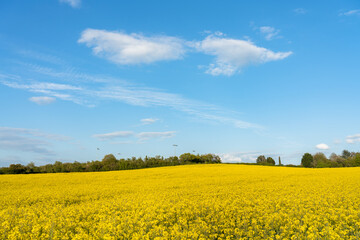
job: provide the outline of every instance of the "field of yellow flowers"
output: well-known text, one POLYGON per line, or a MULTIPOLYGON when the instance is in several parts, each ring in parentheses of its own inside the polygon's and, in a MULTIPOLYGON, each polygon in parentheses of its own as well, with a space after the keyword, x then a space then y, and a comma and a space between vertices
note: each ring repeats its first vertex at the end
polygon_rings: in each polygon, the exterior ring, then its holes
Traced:
POLYGON ((88 173, 70 173, 19 175, 0 175, 0 239, 360 239, 360 168, 315 169, 215 164, 213 165, 192 165, 135 170, 88 173))

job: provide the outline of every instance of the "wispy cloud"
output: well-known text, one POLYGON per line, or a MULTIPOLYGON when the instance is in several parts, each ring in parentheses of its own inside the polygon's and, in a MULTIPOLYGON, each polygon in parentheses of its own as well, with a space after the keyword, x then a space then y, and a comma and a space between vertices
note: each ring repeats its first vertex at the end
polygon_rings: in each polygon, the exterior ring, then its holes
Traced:
POLYGON ((92 48, 94 54, 105 58, 115 63, 128 65, 133 64, 147 64, 160 61, 181 59, 185 52, 183 42, 180 38, 165 36, 146 37, 140 34, 128 34, 119 32, 93 29, 87 29, 82 32, 80 39, 77 41, 80 43, 85 43, 87 46, 92 48))
POLYGON ((61 141, 66 141, 70 139, 64 136, 44 133, 40 131, 31 129, 18 128, 4 127, 0 127, 0 149, 7 150, 12 150, 26 152, 30 152, 42 154, 47 155, 54 155, 55 153, 48 148, 51 144, 50 140, 61 141))
POLYGON ((355 10, 351 10, 344 12, 342 12, 338 15, 341 16, 353 16, 355 15, 360 16, 360 9, 353 9, 355 10))
POLYGON ((260 33, 264 35, 266 40, 272 40, 272 39, 281 37, 280 35, 279 37, 280 30, 275 29, 274 27, 266 26, 261 26, 260 28, 259 26, 260 33))
POLYGON ((320 150, 327 150, 331 148, 327 145, 328 144, 323 143, 319 144, 318 143, 315 147, 320 150))
POLYGON ((130 141, 113 141, 114 140, 120 138, 124 138, 135 137, 142 141, 157 138, 169 138, 174 137, 176 132, 175 131, 155 132, 145 132, 135 133, 132 131, 117 131, 115 132, 108 133, 102 134, 97 134, 93 135, 93 137, 99 139, 97 140, 106 141, 112 141, 111 143, 114 144, 125 144, 134 143, 130 141))
POLYGON ((8 75, 0 74, 0 83, 11 88, 26 90, 30 92, 36 93, 40 93, 48 96, 44 97, 50 97, 57 98, 62 100, 69 101, 82 105, 93 106, 93 105, 89 103, 86 99, 80 96, 82 91, 85 90, 80 87, 66 84, 61 84, 49 82, 40 82, 24 83, 24 80, 19 76, 14 77, 13 75, 8 75))
POLYGON ((287 52, 274 52, 265 48, 257 46, 253 43, 251 41, 245 40, 236 39, 220 37, 214 35, 210 35, 200 42, 196 43, 196 47, 198 50, 207 54, 215 56, 215 63, 210 64, 206 72, 207 73, 215 76, 220 75, 225 75, 230 76, 238 72, 244 67, 248 65, 254 64, 258 64, 285 59, 293 53, 291 51, 287 52))
POLYGON ((61 2, 69 4, 71 7, 76 8, 80 7, 81 3, 81 0, 58 0, 61 2))
POLYGON ((360 142, 360 134, 354 134, 356 135, 351 135, 346 137, 346 142, 352 144, 357 143, 355 142, 360 142))
POLYGON ((41 96, 43 97, 33 97, 29 98, 29 100, 37 104, 42 105, 46 105, 54 102, 55 100, 55 98, 51 97, 41 96))
POLYGON ((146 119, 142 119, 140 120, 143 125, 147 125, 152 124, 158 121, 160 119, 152 118, 144 118, 146 119))
POLYGON ((175 131, 168 131, 164 132, 142 132, 138 134, 137 133, 137 137, 141 139, 141 140, 145 140, 153 138, 170 138, 175 136, 175 131))
POLYGON ((142 87, 133 85, 119 81, 116 83, 97 83, 95 88, 91 84, 78 86, 48 82, 32 82, 19 76, 13 75, 0 74, 0 84, 13 88, 20 89, 36 93, 41 93, 47 96, 67 101, 71 101, 77 104, 93 107, 100 101, 112 100, 136 106, 149 107, 154 107, 158 106, 165 107, 182 112, 203 120, 225 124, 229 124, 239 128, 262 128, 259 125, 240 120, 234 116, 234 112, 221 109, 220 107, 213 105, 186 98, 178 94, 172 93, 168 93, 158 89, 142 87))
POLYGON ((102 134, 97 134, 93 135, 93 137, 103 141, 107 140, 111 140, 119 138, 124 138, 129 137, 134 135, 135 134, 131 131, 117 131, 115 132, 108 133, 102 134))
POLYGON ((307 13, 308 11, 306 9, 302 8, 297 8, 293 10, 296 14, 301 15, 303 15, 307 13))

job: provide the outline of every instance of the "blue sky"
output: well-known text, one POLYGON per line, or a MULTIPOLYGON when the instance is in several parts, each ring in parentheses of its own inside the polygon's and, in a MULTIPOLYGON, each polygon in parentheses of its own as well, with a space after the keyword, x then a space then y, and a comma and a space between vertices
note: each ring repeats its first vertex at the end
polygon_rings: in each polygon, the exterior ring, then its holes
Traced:
POLYGON ((177 144, 176 154, 187 152, 220 154, 224 162, 253 162, 259 154, 275 157, 281 156, 284 164, 299 164, 303 152, 315 153, 321 151, 328 155, 342 150, 359 151, 360 141, 359 111, 360 67, 360 5, 358 1, 276 1, 203 1, 106 1, 72 0, 14 1, 0 2, 0 167, 16 162, 25 164, 32 161, 38 164, 51 163, 58 160, 68 162, 101 159, 105 154, 112 153, 117 157, 175 155, 173 144, 177 144))

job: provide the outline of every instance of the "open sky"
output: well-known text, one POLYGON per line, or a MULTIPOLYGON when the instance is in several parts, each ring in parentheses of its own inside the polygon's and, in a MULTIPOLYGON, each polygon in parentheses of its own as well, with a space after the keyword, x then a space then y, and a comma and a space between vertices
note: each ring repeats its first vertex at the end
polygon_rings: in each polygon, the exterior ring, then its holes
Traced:
POLYGON ((14 163, 26 163, 44 164, 56 161, 70 162, 77 161, 84 162, 102 158, 105 154, 112 153, 117 157, 170 156, 187 152, 219 154, 224 162, 253 162, 260 153, 276 158, 280 155, 284 164, 299 164, 303 153, 315 153, 321 151, 328 155, 332 152, 340 153, 344 149, 360 151, 360 94, 360 2, 356 0, 304 1, 228 1, 208 0, 140 1, 50 0, 28 1, 0 1, 0 167, 14 163))

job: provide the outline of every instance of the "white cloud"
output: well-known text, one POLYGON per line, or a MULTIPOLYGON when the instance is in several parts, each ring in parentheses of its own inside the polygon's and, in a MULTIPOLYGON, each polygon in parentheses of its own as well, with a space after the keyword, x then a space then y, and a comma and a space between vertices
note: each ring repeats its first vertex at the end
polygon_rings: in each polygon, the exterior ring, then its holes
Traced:
POLYGON ((71 7, 75 8, 80 7, 81 3, 81 0, 60 0, 60 2, 66 3, 70 5, 71 7))
POLYGON ((257 64, 264 63, 272 61, 281 60, 291 55, 293 52, 274 52, 265 48, 256 46, 255 44, 250 41, 235 39, 218 37, 213 35, 210 35, 200 42, 196 43, 196 48, 200 51, 205 53, 216 57, 215 63, 210 65, 206 73, 213 75, 225 75, 229 76, 239 71, 244 67, 251 64, 257 64))
POLYGON ((327 150, 331 148, 326 144, 322 143, 321 144, 317 144, 315 147, 318 149, 323 150, 327 150))
POLYGON ((228 153, 224 153, 226 154, 219 154, 220 158, 221 158, 222 162, 227 163, 232 163, 243 162, 243 159, 241 157, 234 154, 228 153))
POLYGON ((278 30, 272 27, 268 26, 261 26, 259 29, 262 34, 264 35, 266 40, 271 40, 275 38, 275 37, 279 37, 278 35, 280 32, 280 30, 278 30))
POLYGON ((152 118, 144 118, 146 119, 142 119, 140 120, 143 125, 147 125, 152 124, 159 120, 160 119, 152 118))
POLYGON ((145 140, 145 139, 156 138, 170 138, 175 136, 175 131, 168 131, 166 132, 142 132, 138 134, 137 135, 138 138, 145 140))
POLYGON ((307 10, 303 8, 298 8, 294 9, 294 11, 295 13, 300 15, 301 14, 302 15, 307 13, 307 10))
POLYGON ((254 163, 259 155, 264 155, 260 153, 262 152, 234 152, 230 153, 224 153, 218 154, 221 158, 222 162, 227 163, 238 163, 242 162, 249 163, 254 163))
POLYGON ((85 43, 87 46, 92 48, 95 55, 103 57, 118 64, 138 64, 145 63, 147 64, 159 61, 181 59, 185 52, 183 42, 180 38, 165 36, 146 37, 142 35, 133 33, 134 34, 127 34, 119 32, 93 29, 87 29, 81 33, 81 38, 77 41, 80 43, 85 43))
POLYGON ((102 134, 96 134, 92 136, 98 139, 103 141, 106 140, 111 140, 117 138, 129 137, 135 134, 131 131, 116 131, 118 132, 114 132, 102 134))
POLYGON ((354 134, 356 135, 347 136, 346 138, 346 142, 352 144, 357 143, 355 142, 360 142, 360 134, 354 134))
POLYGON ((360 9, 356 9, 354 10, 350 10, 346 12, 343 12, 338 15, 342 16, 348 16, 359 15, 360 17, 360 9))
POLYGON ((52 103, 55 101, 55 98, 51 97, 49 97, 43 96, 45 97, 33 97, 29 98, 29 100, 35 103, 40 105, 44 105, 52 103))

